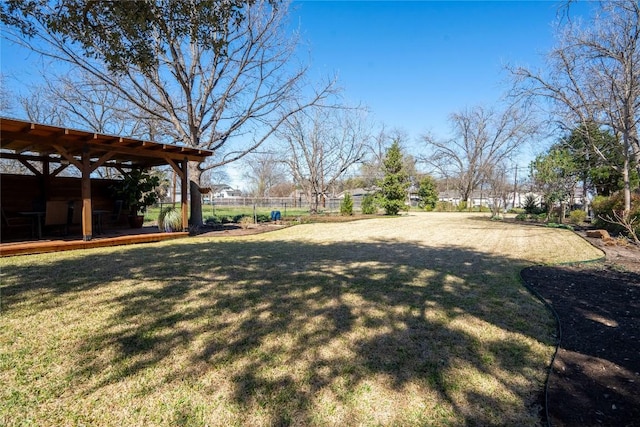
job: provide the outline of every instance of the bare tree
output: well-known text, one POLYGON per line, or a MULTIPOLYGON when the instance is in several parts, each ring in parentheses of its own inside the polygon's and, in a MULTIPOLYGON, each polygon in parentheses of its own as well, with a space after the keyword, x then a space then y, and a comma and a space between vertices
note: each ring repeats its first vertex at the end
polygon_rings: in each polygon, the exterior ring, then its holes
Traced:
POLYGON ((0 114, 4 116, 9 116, 13 111, 14 106, 12 101, 14 96, 7 84, 7 76, 1 73, 0 74, 0 114))
MULTIPOLYGON (((202 172, 238 160, 261 145, 291 116, 321 102, 332 91, 333 81, 327 82, 320 89, 308 91, 305 66, 295 66, 295 49, 298 37, 286 31, 287 2, 265 0, 212 2, 149 1, 143 2, 82 2, 75 0, 57 2, 42 2, 29 6, 16 1, 0 7, 0 17, 17 31, 2 33, 12 41, 26 45, 36 52, 85 70, 106 84, 117 89, 122 97, 149 116, 167 124, 175 141, 193 147, 225 152, 215 162, 189 165, 189 179, 198 186, 202 172), (21 16, 28 16, 26 24, 21 16)), ((201 221, 200 197, 193 197, 191 206, 192 222, 198 225, 201 221)))
POLYGON ((286 181, 285 163, 273 152, 254 152, 245 157, 244 165, 246 171, 244 175, 245 179, 251 184, 250 193, 255 197, 259 198, 272 196, 271 191, 273 188, 286 181))
POLYGON ((342 177, 349 168, 361 160, 370 138, 370 128, 366 120, 364 111, 357 109, 339 108, 315 108, 288 118, 284 127, 278 134, 284 142, 285 160, 297 185, 302 188, 311 204, 311 212, 315 214, 326 196, 328 189, 342 177))
POLYGON ((490 206, 493 218, 497 219, 502 218, 502 215, 513 195, 514 187, 513 182, 509 179, 508 168, 503 164, 498 164, 486 172, 485 177, 485 183, 488 184, 490 206))
MULTIPOLYGON (((362 162, 360 169, 360 176, 365 188, 370 188, 376 186, 384 177, 384 160, 388 150, 395 140, 398 142, 403 152, 405 152, 409 139, 408 135, 404 130, 395 128, 390 130, 383 126, 380 130, 374 137, 370 138, 370 143, 367 144, 365 158, 362 162)), ((405 171, 412 177, 417 177, 416 165, 416 161, 413 156, 405 154, 403 157, 403 166, 405 171)))
MULTIPOLYGON (((615 0, 599 2, 597 12, 583 27, 579 22, 570 20, 560 29, 558 46, 548 54, 548 71, 544 72, 520 67, 511 68, 516 84, 515 94, 518 96, 549 101, 550 112, 560 126, 566 130, 587 129, 593 124, 612 130, 621 144, 624 160, 622 166, 610 161, 610 166, 621 172, 624 183, 625 210, 629 212, 631 205, 630 169, 635 164, 640 173, 640 146, 637 129, 639 118, 638 107, 640 102, 640 5, 636 1, 615 0)), ((604 159, 608 161, 607 154, 599 151, 594 140, 591 147, 604 159)), ((583 137, 588 140, 592 136, 586 131, 583 137)))
POLYGON ((450 120, 453 130, 453 138, 445 140, 437 139, 431 135, 422 136, 428 153, 421 159, 433 167, 443 177, 454 183, 462 198, 470 207, 470 199, 472 194, 496 167, 511 157, 534 133, 534 128, 529 118, 522 110, 515 107, 511 107, 502 112, 498 112, 478 106, 464 111, 452 114, 450 120))

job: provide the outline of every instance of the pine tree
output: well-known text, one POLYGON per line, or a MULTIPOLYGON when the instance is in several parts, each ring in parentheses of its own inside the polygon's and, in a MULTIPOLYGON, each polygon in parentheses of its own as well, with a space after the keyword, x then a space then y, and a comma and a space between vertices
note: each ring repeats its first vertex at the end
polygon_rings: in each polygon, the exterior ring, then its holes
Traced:
POLYGON ((409 208, 405 203, 408 196, 408 189, 410 185, 409 177, 403 166, 403 156, 397 139, 387 151, 383 164, 384 178, 379 184, 381 188, 379 195, 380 199, 380 205, 384 208, 386 215, 397 215, 400 210, 406 210, 409 208))
POLYGON ((353 215, 353 199, 350 193, 346 193, 342 202, 341 201, 340 209, 341 215, 345 216, 349 216, 353 215))
POLYGON ((438 195, 437 186, 434 178, 429 175, 425 175, 420 181, 418 195, 420 199, 418 205, 422 209, 429 210, 429 211, 434 209, 438 201, 438 195))

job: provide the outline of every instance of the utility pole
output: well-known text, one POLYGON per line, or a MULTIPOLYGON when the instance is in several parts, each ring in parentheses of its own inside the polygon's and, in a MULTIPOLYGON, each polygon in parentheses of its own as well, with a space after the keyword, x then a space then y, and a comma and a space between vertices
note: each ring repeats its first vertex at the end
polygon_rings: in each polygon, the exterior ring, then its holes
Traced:
POLYGON ((516 206, 516 201, 517 183, 517 177, 518 167, 516 164, 515 168, 514 181, 513 200, 513 208, 517 207, 516 206))

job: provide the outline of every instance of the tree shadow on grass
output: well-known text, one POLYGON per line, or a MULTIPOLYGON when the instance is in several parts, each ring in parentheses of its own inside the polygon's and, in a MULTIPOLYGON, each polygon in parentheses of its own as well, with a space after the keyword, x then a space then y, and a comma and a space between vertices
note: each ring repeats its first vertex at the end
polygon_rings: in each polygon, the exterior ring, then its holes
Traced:
MULTIPOLYGON (((147 371, 162 378, 161 383, 193 382, 204 395, 222 394, 222 399, 235 409, 238 423, 252 423, 258 418, 269 425, 342 423, 347 424, 445 423, 477 425, 531 424, 537 420, 534 385, 541 388, 547 352, 534 348, 538 342, 551 346, 550 316, 518 282, 519 260, 496 257, 462 247, 434 248, 406 242, 388 241, 321 244, 283 241, 212 241, 204 239, 182 243, 138 246, 26 266, 8 265, 2 268, 4 308, 11 317, 11 307, 25 297, 44 310, 64 310, 69 301, 79 301, 105 289, 100 303, 114 311, 106 320, 78 345, 74 371, 67 373, 79 387, 91 383, 83 393, 99 393, 101 389, 147 371), (379 418, 376 411, 391 413, 390 418, 379 418)), ((172 415, 181 419, 190 417, 188 411, 172 415)), ((87 317, 102 308, 87 308, 87 317)))

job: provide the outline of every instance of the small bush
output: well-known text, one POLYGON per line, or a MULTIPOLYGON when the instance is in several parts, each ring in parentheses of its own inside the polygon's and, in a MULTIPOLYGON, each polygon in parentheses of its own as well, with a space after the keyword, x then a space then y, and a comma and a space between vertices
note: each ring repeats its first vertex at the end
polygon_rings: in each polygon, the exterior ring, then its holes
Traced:
POLYGON ((514 218, 519 221, 523 221, 527 220, 528 215, 524 213, 520 213, 514 218))
POLYGON ((572 224, 577 225, 585 222, 587 215, 587 213, 583 210, 574 210, 570 212, 569 217, 569 222, 572 224))
MULTIPOLYGON (((618 192, 609 197, 597 196, 592 203, 592 207, 594 214, 594 225, 599 228, 603 228, 614 233, 625 233, 628 231, 621 225, 617 224, 613 224, 602 219, 607 217, 614 218, 614 211, 619 213, 624 210, 624 196, 622 192, 618 192)), ((635 218, 636 232, 640 234, 640 194, 632 193, 630 217, 631 221, 635 218)))
POLYGON ((158 229, 163 232, 167 232, 182 231, 182 212, 174 207, 168 207, 161 210, 158 216, 158 229))
POLYGON ((221 223, 223 224, 227 224, 235 222, 233 217, 226 215, 224 215, 219 217, 221 223))
POLYGON ((260 223, 265 223, 270 222, 271 219, 269 215, 265 214, 257 214, 257 222, 260 223))
POLYGON ((455 206, 450 202, 448 201, 438 201, 436 204, 435 211, 440 212, 451 212, 455 210, 455 206))
POLYGON ((362 202, 361 207, 362 214, 367 215, 371 215, 376 213, 377 211, 375 196, 372 194, 366 194, 363 198, 362 202))
POLYGON ((523 207, 526 213, 529 214, 535 214, 539 213, 539 209, 535 196, 534 196, 530 194, 525 196, 525 201, 524 199, 523 207))
POLYGON ((210 216, 205 219, 205 224, 208 225, 214 225, 221 224, 221 220, 216 216, 210 216))
POLYGON ((350 194, 349 193, 345 193, 343 200, 341 202, 340 207, 340 211, 341 215, 345 216, 349 216, 353 215, 353 200, 350 194))
POLYGON ((246 216, 243 215, 241 218, 239 218, 238 222, 243 229, 247 229, 254 224, 253 218, 246 216))

